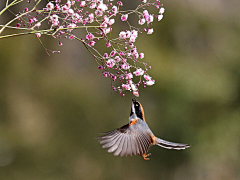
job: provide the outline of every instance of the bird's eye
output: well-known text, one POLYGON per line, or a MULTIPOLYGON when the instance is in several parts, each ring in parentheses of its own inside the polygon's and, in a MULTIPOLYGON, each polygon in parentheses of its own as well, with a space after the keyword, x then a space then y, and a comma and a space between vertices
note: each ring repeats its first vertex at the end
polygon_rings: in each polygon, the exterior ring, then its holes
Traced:
POLYGON ((137 107, 138 107, 138 104, 134 105, 137 107))

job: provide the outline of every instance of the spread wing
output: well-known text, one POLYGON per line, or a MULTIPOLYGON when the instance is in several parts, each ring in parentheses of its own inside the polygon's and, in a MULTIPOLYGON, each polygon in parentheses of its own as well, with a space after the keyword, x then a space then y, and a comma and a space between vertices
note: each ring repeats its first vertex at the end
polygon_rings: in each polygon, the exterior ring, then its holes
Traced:
POLYGON ((115 152, 114 153, 115 157, 116 156, 120 155, 121 157, 125 155, 125 156, 130 155, 137 155, 137 154, 141 155, 147 152, 152 142, 150 135, 149 135, 141 130, 141 123, 137 123, 133 125, 128 124, 118 129, 113 130, 105 133, 103 133, 103 136, 98 138, 101 145, 102 144, 103 144, 102 148, 107 148, 109 153, 115 152))

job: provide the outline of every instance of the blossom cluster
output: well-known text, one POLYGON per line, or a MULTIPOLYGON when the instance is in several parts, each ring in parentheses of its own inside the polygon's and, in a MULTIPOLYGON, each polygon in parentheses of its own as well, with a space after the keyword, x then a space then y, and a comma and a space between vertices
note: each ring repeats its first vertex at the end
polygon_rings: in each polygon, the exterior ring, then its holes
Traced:
POLYGON ((98 65, 98 69, 102 71, 103 76, 111 79, 112 83, 112 89, 125 97, 124 91, 131 91, 134 96, 139 96, 139 86, 142 85, 144 87, 153 85, 156 81, 146 72, 152 67, 148 65, 148 62, 143 62, 144 54, 143 52, 139 52, 135 43, 137 39, 142 33, 151 34, 154 32, 152 25, 154 21, 160 21, 163 17, 164 9, 160 3, 160 0, 139 0, 137 7, 133 10, 126 10, 125 7, 121 1, 116 2, 113 0, 86 0, 82 1, 78 0, 68 0, 65 4, 60 0, 55 0, 48 2, 44 8, 40 10, 36 7, 32 10, 24 9, 24 12, 18 14, 19 18, 19 22, 15 25, 18 27, 26 27, 35 33, 38 38, 45 34, 50 35, 59 40, 59 45, 62 45, 61 38, 76 39, 83 43, 95 58, 98 65), (116 26, 111 26, 117 21, 121 21, 127 24, 127 29, 123 31, 119 31, 116 26), (133 27, 130 22, 134 21, 130 19, 133 15, 137 16, 138 27, 133 27), (80 28, 85 29, 86 34, 80 37, 78 37, 75 32, 80 28), (96 43, 105 43, 105 49, 98 50, 96 47, 96 43), (150 13, 148 9, 151 6, 155 7, 156 11, 155 14, 150 13), (38 13, 35 17, 33 13, 38 13), (47 23, 47 28, 45 27, 47 23))

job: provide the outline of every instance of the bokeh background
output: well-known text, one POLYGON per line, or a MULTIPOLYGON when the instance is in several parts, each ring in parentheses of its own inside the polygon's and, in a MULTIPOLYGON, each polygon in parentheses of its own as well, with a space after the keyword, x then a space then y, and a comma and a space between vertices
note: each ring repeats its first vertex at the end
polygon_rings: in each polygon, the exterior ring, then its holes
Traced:
MULTIPOLYGON (((104 132, 121 126, 127 123, 131 105, 132 93, 127 93, 123 99, 119 94, 111 93, 111 83, 109 79, 103 77, 94 59, 79 41, 69 40, 63 41, 64 45, 59 47, 54 39, 41 37, 46 47, 52 50, 61 50, 60 54, 55 53, 48 56, 39 42, 33 35, 10 38, 0 40, 0 179, 6 180, 100 180, 151 180, 155 179, 170 180, 240 180, 240 39, 240 5, 239 0, 214 0, 210 1, 204 0, 173 0, 171 1, 162 1, 166 10, 162 21, 154 25, 154 34, 137 39, 138 51, 145 53, 145 60, 149 60, 152 68, 148 73, 155 78, 156 84, 145 89, 140 89, 140 95, 138 99, 145 108, 146 119, 153 132, 161 138, 175 142, 190 143, 192 147, 183 151, 168 150, 158 147, 151 147, 150 151, 152 155, 149 161, 144 161, 138 156, 120 158, 107 153, 100 145, 95 138, 99 132, 104 132)), ((2 25, 12 16, 7 11, 0 19, 2 25)), ((127 5, 131 6, 138 1, 123 2, 127 5)), ((5 2, 1 0, 0 4, 2 9, 5 2)))

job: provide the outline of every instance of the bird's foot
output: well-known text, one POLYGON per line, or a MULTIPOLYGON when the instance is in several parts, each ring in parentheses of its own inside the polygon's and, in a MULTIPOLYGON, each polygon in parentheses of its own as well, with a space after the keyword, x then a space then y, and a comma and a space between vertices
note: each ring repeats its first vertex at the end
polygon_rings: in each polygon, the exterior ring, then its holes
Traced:
POLYGON ((142 156, 144 160, 149 160, 149 158, 145 158, 151 155, 151 153, 147 154, 145 152, 142 156))

